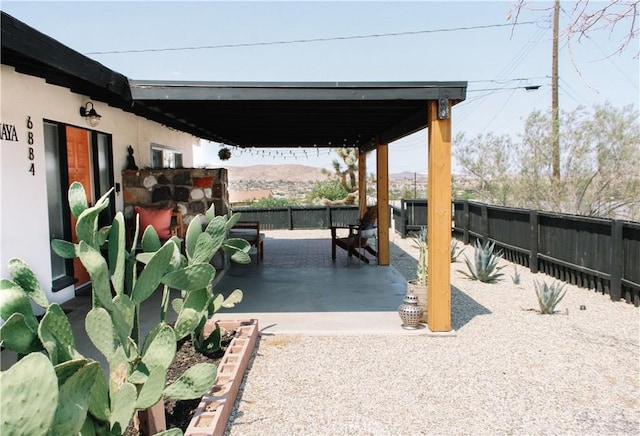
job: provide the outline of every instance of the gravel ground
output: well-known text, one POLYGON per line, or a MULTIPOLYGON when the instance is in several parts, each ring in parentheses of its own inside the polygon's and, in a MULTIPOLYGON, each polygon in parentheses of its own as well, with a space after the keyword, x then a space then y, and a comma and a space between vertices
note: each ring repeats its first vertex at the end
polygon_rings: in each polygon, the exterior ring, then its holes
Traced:
MULTIPOLYGON (((613 303, 608 296, 567 284, 567 294, 558 307, 560 314, 538 315, 533 280, 552 282, 552 278, 520 268, 521 284, 512 284, 514 265, 504 261, 506 276, 499 284, 486 284, 467 280, 458 270, 465 268, 462 258, 452 266, 452 323, 457 335, 450 337, 411 336, 340 336, 262 335, 227 430, 227 435, 472 435, 547 435, 640 435, 640 310, 623 302, 613 303)), ((415 269, 416 252, 410 241, 396 237, 392 249, 392 265, 409 279, 415 269)), ((465 253, 471 257, 474 248, 467 247, 465 253)))

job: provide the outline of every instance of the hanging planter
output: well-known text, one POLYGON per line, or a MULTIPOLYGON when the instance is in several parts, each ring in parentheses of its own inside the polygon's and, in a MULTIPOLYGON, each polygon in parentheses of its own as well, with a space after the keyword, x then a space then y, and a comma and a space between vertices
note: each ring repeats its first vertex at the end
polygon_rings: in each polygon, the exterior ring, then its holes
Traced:
POLYGON ((218 153, 219 158, 223 161, 225 161, 231 158, 231 152, 229 148, 225 147, 221 149, 220 149, 218 153))

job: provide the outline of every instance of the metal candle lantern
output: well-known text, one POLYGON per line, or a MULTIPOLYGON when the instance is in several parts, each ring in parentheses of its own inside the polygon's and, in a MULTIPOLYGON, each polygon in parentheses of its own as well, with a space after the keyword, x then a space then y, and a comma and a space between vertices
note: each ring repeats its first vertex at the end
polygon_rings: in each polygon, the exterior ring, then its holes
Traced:
POLYGON ((402 327, 406 329, 415 329, 419 328, 421 315, 423 311, 422 307, 418 306, 418 299, 412 292, 407 292, 403 300, 403 304, 399 305, 398 312, 402 322, 402 327))

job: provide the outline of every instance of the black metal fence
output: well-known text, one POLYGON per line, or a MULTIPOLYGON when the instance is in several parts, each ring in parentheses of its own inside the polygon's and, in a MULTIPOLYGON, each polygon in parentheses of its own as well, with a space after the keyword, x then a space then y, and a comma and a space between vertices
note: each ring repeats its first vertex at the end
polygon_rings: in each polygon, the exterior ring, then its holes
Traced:
MULTIPOLYGON (((614 302, 623 298, 628 302, 640 307, 640 223, 577 216, 495 206, 468 201, 457 200, 452 203, 452 235, 467 244, 477 239, 493 241, 502 251, 505 259, 531 269, 534 273, 540 271, 567 282, 608 294, 614 302)), ((358 206, 320 206, 314 207, 297 206, 277 208, 254 208, 250 207, 234 208, 233 212, 241 212, 243 220, 258 220, 262 229, 307 229, 328 228, 332 225, 346 225, 356 223, 358 218, 358 206)), ((427 224, 427 201, 423 199, 402 200, 400 207, 393 206, 390 211, 393 226, 403 237, 427 224)))

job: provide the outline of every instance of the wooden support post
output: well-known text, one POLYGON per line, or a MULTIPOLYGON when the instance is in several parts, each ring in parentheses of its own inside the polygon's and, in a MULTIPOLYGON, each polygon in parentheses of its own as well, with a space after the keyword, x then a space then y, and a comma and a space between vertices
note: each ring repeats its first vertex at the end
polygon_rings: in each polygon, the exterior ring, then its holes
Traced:
POLYGON ((389 175, 388 164, 388 145, 377 143, 376 152, 377 176, 377 204, 378 212, 377 216, 378 222, 378 264, 388 266, 390 262, 389 231, 390 226, 389 211, 389 183, 388 179, 389 175))
POLYGON ((434 332, 445 332, 451 330, 451 294, 450 271, 451 213, 451 119, 438 119, 438 101, 430 101, 428 109, 428 198, 429 202, 427 226, 428 230, 428 258, 429 272, 428 277, 427 320, 430 330, 434 332))
POLYGON ((366 174, 366 153, 359 151, 358 154, 358 182, 359 204, 359 217, 361 218, 365 215, 367 207, 367 197, 366 174))

